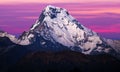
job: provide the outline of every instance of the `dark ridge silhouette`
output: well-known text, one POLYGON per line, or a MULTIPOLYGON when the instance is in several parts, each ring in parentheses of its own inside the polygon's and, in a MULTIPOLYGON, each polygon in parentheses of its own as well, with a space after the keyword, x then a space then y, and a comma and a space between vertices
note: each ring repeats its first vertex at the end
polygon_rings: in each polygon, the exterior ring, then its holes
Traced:
POLYGON ((119 72, 120 70, 120 61, 115 58, 111 56, 106 54, 102 55, 97 55, 91 56, 82 54, 82 53, 70 51, 62 51, 60 52, 40 52, 30 53, 25 56, 20 60, 19 61, 14 67, 9 69, 10 71, 17 72, 106 72, 110 71, 115 72, 119 72))
POLYGON ((15 44, 7 37, 0 37, 0 48, 5 47, 7 47, 13 45, 15 44))

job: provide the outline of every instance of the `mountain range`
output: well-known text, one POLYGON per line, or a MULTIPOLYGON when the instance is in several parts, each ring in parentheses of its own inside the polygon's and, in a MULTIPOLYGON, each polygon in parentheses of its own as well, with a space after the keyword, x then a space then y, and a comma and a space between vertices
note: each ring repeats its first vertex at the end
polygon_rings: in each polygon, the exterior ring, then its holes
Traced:
POLYGON ((96 72, 97 70, 102 71, 120 70, 120 41, 116 40, 108 39, 100 37, 99 34, 87 28, 79 22, 73 17, 72 17, 66 9, 49 5, 48 6, 44 8, 38 19, 36 20, 35 24, 33 24, 29 31, 25 32, 23 32, 17 39, 15 36, 3 31, 0 31, 0 72, 7 72, 11 71, 20 72, 28 71, 37 72, 41 71, 42 72, 50 72, 48 71, 57 72, 96 72))

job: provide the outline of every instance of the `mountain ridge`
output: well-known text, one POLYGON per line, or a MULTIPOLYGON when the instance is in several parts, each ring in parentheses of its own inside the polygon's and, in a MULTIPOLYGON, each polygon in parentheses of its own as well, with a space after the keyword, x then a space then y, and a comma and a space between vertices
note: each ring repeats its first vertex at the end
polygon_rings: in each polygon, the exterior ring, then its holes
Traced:
POLYGON ((67 10, 62 8, 49 5, 42 11, 42 12, 39 18, 36 22, 36 23, 32 25, 32 26, 28 32, 23 32, 23 33, 18 39, 14 36, 5 32, 1 32, 0 35, 2 37, 7 37, 14 43, 20 45, 29 45, 33 43, 37 40, 37 38, 41 37, 39 43, 40 41, 40 45, 42 45, 47 46, 46 41, 52 42, 51 43, 51 48, 53 47, 54 49, 54 45, 56 48, 58 44, 63 45, 57 48, 59 48, 63 46, 69 47, 67 48, 73 51, 77 51, 80 52, 84 54, 94 54, 109 53, 114 52, 111 54, 115 55, 113 54, 119 53, 120 47, 119 45, 115 46, 110 44, 114 44, 114 42, 113 40, 109 40, 104 38, 102 38, 95 32, 87 28, 80 23, 73 17, 71 16, 67 10), (118 47, 117 49, 112 47, 118 47), (117 50, 119 51, 116 51, 117 50))
POLYGON ((82 70, 82 72, 91 72, 98 71, 95 69, 100 69, 98 70, 105 72, 103 71, 119 70, 120 62, 120 41, 108 39, 100 37, 97 33, 87 28, 77 21, 75 18, 71 16, 67 10, 62 8, 49 5, 42 11, 42 12, 37 20, 35 24, 34 23, 28 32, 24 31, 17 39, 15 36, 3 31, 0 31, 0 72, 11 72, 9 71, 16 72, 20 71, 24 72, 24 70, 29 71, 37 72, 37 70, 39 71, 44 70, 41 72, 50 72, 45 70, 47 69, 53 72, 63 72, 62 69, 67 71, 65 72, 69 72, 70 68, 74 69, 72 71, 74 72, 78 72, 82 70), (32 67, 35 66, 36 68, 32 67), (88 69, 89 71, 86 70, 88 69), (78 71, 73 71, 76 70, 78 71))
POLYGON ((120 61, 115 58, 110 56, 110 55, 105 54, 101 55, 92 55, 94 56, 85 55, 79 52, 69 51, 62 51, 60 52, 54 52, 56 53, 50 52, 40 52, 30 53, 25 56, 19 61, 15 67, 16 68, 12 70, 15 71, 19 72, 23 71, 21 72, 27 71, 38 72, 36 71, 49 72, 49 71, 56 72, 72 72, 70 71, 75 72, 104 72, 109 71, 111 72, 120 71, 119 67, 120 65, 120 61))

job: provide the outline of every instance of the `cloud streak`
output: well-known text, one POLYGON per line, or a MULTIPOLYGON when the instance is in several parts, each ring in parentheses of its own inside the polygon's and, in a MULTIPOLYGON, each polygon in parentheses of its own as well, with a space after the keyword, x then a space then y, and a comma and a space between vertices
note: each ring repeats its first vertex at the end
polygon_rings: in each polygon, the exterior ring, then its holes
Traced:
POLYGON ((3 3, 1 4, 6 3, 80 3, 93 2, 120 2, 119 0, 1 0, 0 3, 3 3))
POLYGON ((38 16, 27 16, 25 17, 20 17, 18 18, 25 19, 33 19, 31 20, 35 19, 38 19, 38 16))
POLYGON ((94 26, 88 26, 91 28, 95 31, 101 33, 120 33, 120 28, 119 30, 120 24, 112 24, 110 25, 109 25, 105 27, 96 25, 94 26))

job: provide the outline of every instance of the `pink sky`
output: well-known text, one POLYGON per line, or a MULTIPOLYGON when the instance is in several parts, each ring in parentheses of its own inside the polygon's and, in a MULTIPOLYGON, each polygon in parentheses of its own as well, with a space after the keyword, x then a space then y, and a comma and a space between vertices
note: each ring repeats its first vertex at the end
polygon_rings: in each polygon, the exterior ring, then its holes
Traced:
POLYGON ((34 3, 32 2, 37 3, 79 3, 92 2, 120 2, 120 0, 0 0, 0 3, 14 3, 12 2, 20 3, 18 2, 25 3, 29 3, 31 2, 34 3))
MULTIPOLYGON (((77 19, 80 23, 93 30, 97 32, 102 36, 108 38, 116 39, 120 39, 120 0, 90 0, 91 2, 90 4, 88 0, 70 0, 64 1, 69 3, 59 3, 58 2, 62 0, 54 0, 54 1, 58 3, 53 3, 50 4, 56 6, 61 7, 67 9, 70 14, 77 19), (81 1, 84 1, 84 3, 81 3, 81 1), (96 1, 100 1, 101 2, 96 2, 96 1), (79 3, 74 3, 77 2, 79 3), (107 1, 109 2, 106 2, 107 1)), ((34 24, 38 17, 39 17, 40 13, 43 9, 45 7, 49 4, 47 3, 33 3, 32 2, 45 2, 45 1, 50 3, 50 1, 53 2, 53 0, 30 0, 20 0, 21 2, 20 4, 16 4, 19 3, 17 0, 1 0, 0 3, 0 30, 3 30, 16 35, 20 34, 24 31, 28 31, 30 27, 34 24), (23 3, 21 3, 25 1, 27 2, 31 2, 31 3, 23 3), (13 1, 17 1, 18 2, 16 3, 12 3, 13 1), (12 4, 7 4, 10 3, 12 4)))

